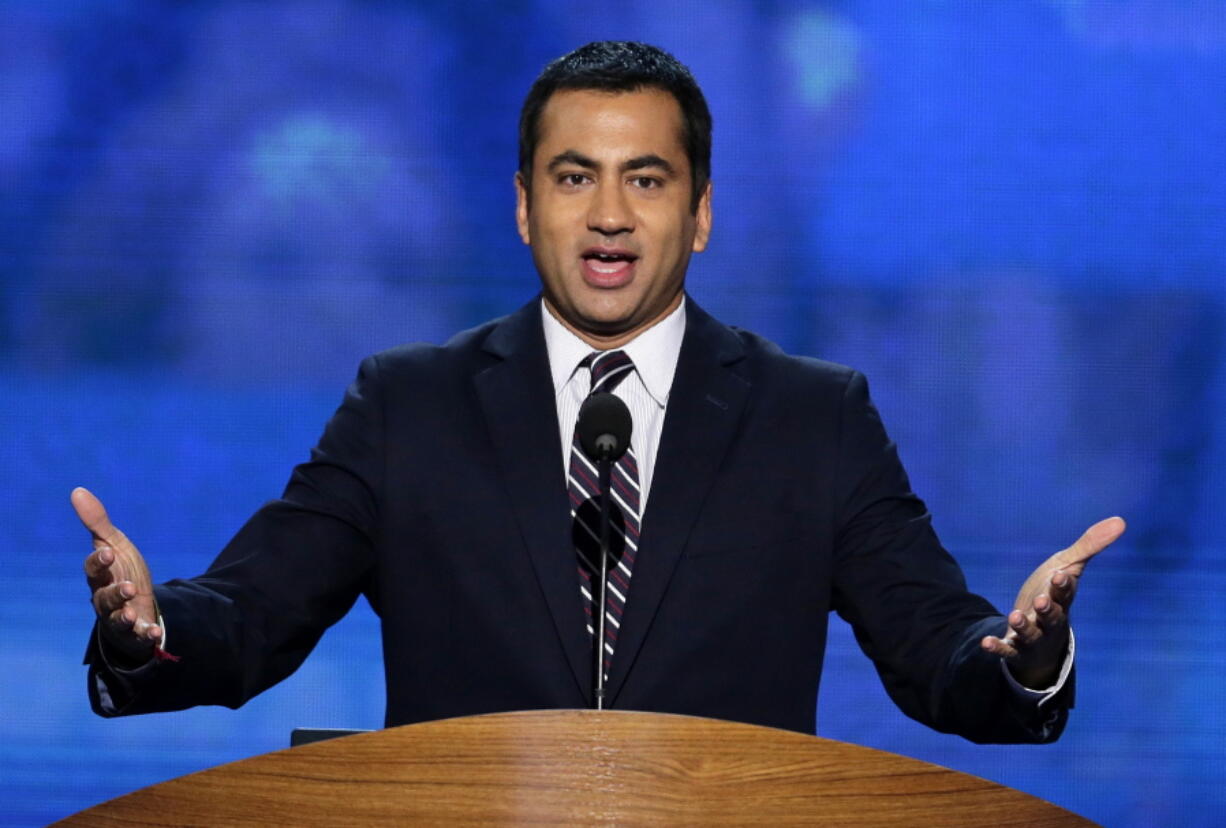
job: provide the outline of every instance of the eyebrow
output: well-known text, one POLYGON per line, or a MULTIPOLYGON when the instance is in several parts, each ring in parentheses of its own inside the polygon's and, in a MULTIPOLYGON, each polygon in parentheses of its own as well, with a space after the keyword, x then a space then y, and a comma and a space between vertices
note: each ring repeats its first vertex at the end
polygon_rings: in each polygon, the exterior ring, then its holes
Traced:
POLYGON ((600 165, 594 160, 582 154, 575 150, 571 149, 554 156, 550 161, 547 168, 551 172, 564 165, 571 164, 587 169, 597 170, 600 165))
MULTIPOLYGON (((627 160, 620 165, 620 171, 624 172, 640 170, 650 168, 659 168, 670 176, 676 176, 675 167, 665 159, 655 154, 645 154, 627 160)), ((573 149, 569 149, 551 158, 547 168, 551 172, 564 165, 572 164, 585 169, 598 170, 602 165, 593 159, 573 149)))
POLYGON ((621 171, 625 172, 639 170, 649 168, 659 168, 670 176, 676 175, 673 165, 663 158, 654 154, 649 154, 630 159, 621 165, 621 171))

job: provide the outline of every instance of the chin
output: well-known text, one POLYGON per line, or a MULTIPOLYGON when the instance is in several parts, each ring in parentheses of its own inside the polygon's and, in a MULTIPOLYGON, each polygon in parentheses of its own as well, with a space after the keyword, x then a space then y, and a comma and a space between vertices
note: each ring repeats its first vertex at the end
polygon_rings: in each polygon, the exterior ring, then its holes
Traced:
POLYGON ((613 336, 629 330, 632 326, 632 320, 622 316, 612 317, 592 317, 586 316, 581 318, 580 326, 583 331, 602 336, 613 336))
POLYGON ((585 306, 577 308, 577 317, 585 323, 598 329, 618 329, 630 325, 633 315, 633 308, 627 307, 620 303, 613 305, 609 303, 589 303, 585 306))

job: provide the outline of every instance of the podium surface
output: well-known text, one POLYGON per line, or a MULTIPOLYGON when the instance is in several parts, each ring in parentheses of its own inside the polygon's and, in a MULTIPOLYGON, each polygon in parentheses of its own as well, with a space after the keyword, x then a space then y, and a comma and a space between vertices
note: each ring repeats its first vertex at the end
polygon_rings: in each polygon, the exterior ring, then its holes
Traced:
POLYGON ((253 757, 157 784, 92 807, 56 824, 66 826, 233 825, 510 824, 823 824, 832 825, 1073 826, 1093 823, 1041 799, 983 779, 891 753, 782 730, 685 716, 616 711, 565 710, 506 713, 436 721, 340 738, 253 757))

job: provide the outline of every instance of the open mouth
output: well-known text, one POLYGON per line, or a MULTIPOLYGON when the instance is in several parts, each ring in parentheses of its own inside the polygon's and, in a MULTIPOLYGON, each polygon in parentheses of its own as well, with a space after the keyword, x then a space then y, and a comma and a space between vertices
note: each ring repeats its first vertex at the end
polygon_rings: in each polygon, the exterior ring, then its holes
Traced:
POLYGON ((631 273, 633 263, 637 260, 638 255, 630 251, 622 249, 612 249, 590 248, 581 255, 584 265, 584 270, 592 280, 602 284, 615 283, 621 281, 631 273))
POLYGON ((627 251, 609 251, 589 250, 584 253, 582 257, 586 260, 606 264, 611 264, 621 262, 632 262, 636 260, 638 256, 627 251))

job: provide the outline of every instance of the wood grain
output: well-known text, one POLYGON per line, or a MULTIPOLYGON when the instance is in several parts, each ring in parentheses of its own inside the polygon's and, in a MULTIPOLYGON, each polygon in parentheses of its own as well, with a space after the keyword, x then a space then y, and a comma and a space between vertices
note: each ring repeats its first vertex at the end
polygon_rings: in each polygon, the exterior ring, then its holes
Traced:
POLYGON ((1094 824, 1047 802, 996 783, 898 755, 786 731, 692 717, 631 712, 566 710, 508 713, 431 722, 336 739, 246 759, 155 785, 78 813, 56 825, 73 826, 357 825, 431 823, 465 824, 830 825, 1069 826, 1094 824))

